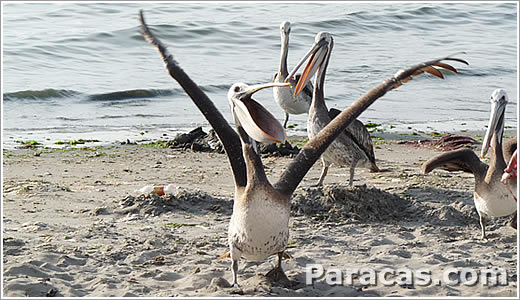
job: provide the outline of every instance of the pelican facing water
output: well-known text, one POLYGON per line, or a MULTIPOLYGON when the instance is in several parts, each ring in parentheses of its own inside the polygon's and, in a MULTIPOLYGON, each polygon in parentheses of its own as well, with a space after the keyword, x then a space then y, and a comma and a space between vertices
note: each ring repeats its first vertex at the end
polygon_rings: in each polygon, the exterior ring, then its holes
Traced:
MULTIPOLYGON (((304 87, 303 92, 299 96, 294 96, 294 87, 300 75, 296 75, 294 79, 290 78, 291 87, 274 87, 273 92, 274 98, 276 102, 285 112, 285 119, 283 125, 285 129, 289 118, 289 114, 303 114, 308 112, 309 110, 312 98, 312 92, 313 88, 311 83, 309 83, 304 87)), ((289 41, 289 37, 291 29, 291 23, 288 21, 284 21, 280 24, 281 42, 281 55, 279 69, 273 78, 273 82, 281 83, 285 82, 288 74, 287 62, 289 41)))
MULTIPOLYGON (((426 174, 437 168, 439 168, 450 171, 461 171, 472 173, 475 177, 474 200, 477 211, 479 215, 481 230, 481 238, 486 239, 485 223, 486 224, 485 216, 496 217, 507 216, 516 212, 517 208, 517 203, 505 185, 501 182, 504 171, 507 166, 504 157, 502 141, 504 126, 505 109, 508 101, 506 92, 501 89, 496 89, 491 96, 491 114, 488 128, 483 143, 481 154, 482 159, 490 151, 489 166, 481 161, 477 155, 470 149, 461 149, 440 154, 432 158, 423 164, 422 171, 426 174)), ((508 185, 516 192, 516 178, 513 180, 509 180, 508 185)), ((513 226, 516 228, 516 221, 513 226)), ((511 157, 512 153, 507 155, 511 157)))
POLYGON ((228 232, 228 240, 232 262, 233 286, 238 286, 238 263, 241 257, 254 260, 262 260, 272 255, 278 255, 278 265, 266 275, 273 280, 281 282, 288 282, 282 267, 283 252, 287 245, 289 231, 288 222, 290 214, 291 196, 307 172, 335 138, 361 113, 375 101, 391 90, 433 65, 442 66, 441 60, 458 60, 450 57, 435 60, 416 65, 398 72, 391 78, 381 83, 357 100, 351 106, 341 113, 316 136, 306 144, 281 175, 277 183, 271 184, 265 175, 264 168, 253 137, 268 141, 282 140, 285 136, 282 126, 270 113, 250 97, 260 88, 273 87, 273 83, 253 88, 243 84, 235 84, 229 89, 228 98, 236 124, 236 131, 231 127, 204 92, 199 87, 181 68, 159 39, 154 36, 146 24, 141 10, 140 14, 141 30, 146 39, 157 48, 171 77, 178 82, 202 113, 216 132, 224 147, 231 166, 235 186, 234 205, 228 232))

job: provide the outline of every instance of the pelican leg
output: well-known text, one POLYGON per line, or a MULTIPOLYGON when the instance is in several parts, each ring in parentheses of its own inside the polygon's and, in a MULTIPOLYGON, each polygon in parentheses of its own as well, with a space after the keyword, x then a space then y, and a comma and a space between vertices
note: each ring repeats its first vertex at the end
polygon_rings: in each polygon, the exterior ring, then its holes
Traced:
POLYGON ((350 169, 350 173, 349 186, 352 187, 353 187, 353 183, 355 170, 355 166, 351 166, 350 169))
POLYGON ((231 245, 230 250, 231 264, 231 268, 233 280, 232 285, 233 288, 239 288, 238 281, 238 263, 241 255, 240 251, 232 246, 231 245))
POLYGON ((282 261, 284 253, 282 250, 281 252, 277 253, 278 257, 278 261, 277 266, 268 272, 265 276, 274 282, 286 283, 290 283, 290 281, 285 274, 282 268, 282 261))
POLYGON ((484 215, 482 213, 478 212, 479 214, 480 219, 481 233, 482 233, 481 235, 481 239, 486 239, 486 235, 485 228, 486 221, 484 215))
POLYGON ((289 117, 289 115, 286 111, 285 115, 285 119, 284 122, 283 127, 285 130, 289 117))
POLYGON ((323 182, 327 174, 329 166, 329 164, 328 164, 322 159, 323 166, 322 170, 318 183, 317 182, 316 186, 320 186, 323 185, 323 182))

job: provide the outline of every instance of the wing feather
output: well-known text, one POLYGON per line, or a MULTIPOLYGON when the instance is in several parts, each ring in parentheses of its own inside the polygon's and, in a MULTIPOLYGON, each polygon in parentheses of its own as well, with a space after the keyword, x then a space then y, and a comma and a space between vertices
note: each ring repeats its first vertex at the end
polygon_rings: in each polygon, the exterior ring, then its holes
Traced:
POLYGON ((473 150, 466 148, 455 150, 453 151, 445 152, 433 157, 427 161, 422 165, 422 170, 424 174, 428 174, 433 170, 437 168, 452 172, 457 171, 461 171, 474 174, 475 175, 481 174, 485 174, 488 168, 486 164, 480 161, 479 157, 477 156, 473 150))
POLYGON ((141 32, 148 42, 157 48, 162 58, 171 77, 179 83, 211 125, 217 134, 224 147, 230 163, 234 177, 236 186, 245 186, 247 183, 246 168, 244 159, 242 153, 242 149, 240 139, 237 133, 229 124, 214 104, 192 79, 183 71, 173 57, 168 51, 166 47, 151 31, 144 19, 143 11, 140 9, 140 14, 141 32))

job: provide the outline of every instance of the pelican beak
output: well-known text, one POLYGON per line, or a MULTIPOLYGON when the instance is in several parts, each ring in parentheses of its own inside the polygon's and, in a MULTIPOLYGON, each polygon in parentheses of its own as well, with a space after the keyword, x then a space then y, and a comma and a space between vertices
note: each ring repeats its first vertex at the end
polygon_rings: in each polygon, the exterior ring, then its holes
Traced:
POLYGON ((279 87, 283 87, 290 86, 290 83, 279 83, 269 82, 271 83, 260 84, 254 85, 249 87, 249 88, 246 92, 246 94, 250 97, 255 93, 263 89, 268 88, 279 87))
POLYGON ((265 108, 258 102, 252 99, 253 94, 265 88, 280 87, 290 86, 290 83, 266 83, 252 86, 239 96, 238 99, 233 99, 233 106, 232 108, 235 119, 249 136, 254 140, 262 143, 285 142, 286 137, 285 130, 278 120, 265 108))
POLYGON ((286 83, 293 77, 304 62, 310 57, 309 61, 304 70, 294 90, 294 97, 296 97, 303 89, 305 85, 312 77, 316 72, 319 67, 325 59, 328 51, 327 42, 324 40, 320 40, 319 42, 315 42, 311 48, 299 62, 296 66, 291 72, 285 80, 286 83))
POLYGON ((484 140, 483 141, 481 152, 481 158, 485 157, 489 150, 493 136, 494 135, 498 136, 495 138, 499 138, 499 134, 503 131, 504 117, 505 108, 507 103, 506 101, 493 101, 491 109, 491 114, 484 140))

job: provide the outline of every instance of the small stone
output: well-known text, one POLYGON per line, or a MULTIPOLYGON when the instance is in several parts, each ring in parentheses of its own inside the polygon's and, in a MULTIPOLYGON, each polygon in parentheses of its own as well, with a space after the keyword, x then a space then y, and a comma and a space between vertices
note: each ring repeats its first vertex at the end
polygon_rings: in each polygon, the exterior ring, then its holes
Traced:
POLYGON ((94 216, 100 215, 104 215, 108 214, 107 208, 105 207, 96 207, 91 213, 91 215, 96 215, 94 216))
POLYGON ((202 149, 202 145, 198 143, 194 143, 196 142, 192 143, 191 148, 192 151, 201 151, 202 149))
POLYGON ((212 278, 210 285, 210 288, 214 287, 215 288, 227 288, 231 287, 231 284, 224 278, 222 277, 212 278))
POLYGON ((56 296, 56 295, 58 291, 54 288, 52 288, 48 290, 46 294, 46 297, 52 297, 56 296))

